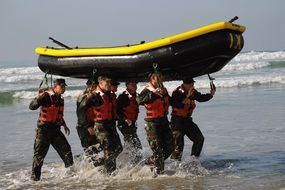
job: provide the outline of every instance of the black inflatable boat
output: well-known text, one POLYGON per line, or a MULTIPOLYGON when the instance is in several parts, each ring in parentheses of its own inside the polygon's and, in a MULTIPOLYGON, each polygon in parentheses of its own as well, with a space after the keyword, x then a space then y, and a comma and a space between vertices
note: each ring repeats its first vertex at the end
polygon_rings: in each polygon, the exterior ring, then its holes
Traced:
POLYGON ((79 78, 89 78, 92 74, 93 70, 96 69, 98 75, 103 74, 108 74, 120 81, 124 81, 132 79, 139 81, 145 81, 149 72, 153 70, 153 63, 157 64, 159 69, 165 76, 165 80, 179 80, 185 76, 190 76, 195 77, 216 72, 220 70, 234 57, 243 49, 244 42, 242 34, 245 30, 244 26, 235 24, 228 22, 219 22, 214 24, 209 25, 155 41, 131 45, 117 47, 95 48, 56 48, 50 47, 36 48, 35 52, 39 55, 38 62, 39 67, 44 73, 79 78))

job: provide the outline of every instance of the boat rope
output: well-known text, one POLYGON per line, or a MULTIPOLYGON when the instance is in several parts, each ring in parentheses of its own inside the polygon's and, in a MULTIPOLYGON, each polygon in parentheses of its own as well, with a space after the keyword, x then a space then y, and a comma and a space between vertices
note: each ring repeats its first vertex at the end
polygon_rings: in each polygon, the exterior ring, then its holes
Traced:
POLYGON ((51 73, 50 75, 50 83, 52 87, 53 78, 51 73))
POLYGON ((153 65, 154 73, 155 73, 158 80, 158 88, 161 88, 163 86, 161 80, 160 74, 158 72, 157 67, 158 69, 158 64, 157 63, 153 63, 153 65))
POLYGON ((40 84, 38 90, 39 88, 39 91, 44 83, 46 87, 50 87, 48 85, 48 78, 47 77, 48 71, 46 71, 44 76, 40 84))
POLYGON ((92 72, 92 76, 91 79, 92 83, 95 83, 97 81, 96 77, 97 75, 96 74, 98 70, 95 68, 94 68, 92 72))
POLYGON ((216 89, 216 88, 213 81, 216 79, 212 77, 211 77, 209 73, 208 76, 208 77, 210 81, 210 85, 211 89, 216 89))
POLYGON ((155 73, 157 73, 157 69, 158 65, 157 63, 153 63, 153 68, 155 73))

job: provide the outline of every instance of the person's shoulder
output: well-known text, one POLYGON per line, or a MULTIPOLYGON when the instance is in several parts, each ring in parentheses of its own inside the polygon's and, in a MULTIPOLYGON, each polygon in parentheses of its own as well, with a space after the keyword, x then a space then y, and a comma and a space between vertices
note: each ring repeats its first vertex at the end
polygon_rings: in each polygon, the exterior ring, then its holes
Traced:
POLYGON ((128 99, 128 95, 125 91, 120 94, 119 95, 117 98, 119 100, 124 100, 128 99))
POLYGON ((176 87, 174 91, 171 93, 175 95, 179 94, 183 94, 184 92, 181 87, 182 86, 177 86, 179 87, 176 87))
POLYGON ((146 87, 139 93, 141 94, 148 93, 149 92, 153 92, 151 90, 146 87))

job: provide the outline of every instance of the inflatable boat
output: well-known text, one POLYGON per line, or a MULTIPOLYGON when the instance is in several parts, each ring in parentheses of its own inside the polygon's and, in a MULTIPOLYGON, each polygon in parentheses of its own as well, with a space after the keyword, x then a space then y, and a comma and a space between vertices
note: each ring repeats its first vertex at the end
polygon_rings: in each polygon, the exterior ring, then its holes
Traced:
POLYGON ((195 77, 216 72, 220 70, 234 57, 240 52, 244 44, 242 33, 245 31, 245 26, 234 24, 230 22, 219 22, 199 28, 150 42, 142 42, 138 44, 114 47, 96 48, 71 48, 64 45, 60 48, 48 47, 39 47, 34 50, 39 56, 38 61, 38 65, 41 70, 46 73, 56 75, 79 78, 88 78, 92 76, 94 69, 97 75, 107 74, 120 81, 132 80, 143 81, 147 80, 148 73, 152 71, 154 64, 158 66, 158 70, 164 74, 166 80, 179 80, 186 76, 190 76, 195 77))

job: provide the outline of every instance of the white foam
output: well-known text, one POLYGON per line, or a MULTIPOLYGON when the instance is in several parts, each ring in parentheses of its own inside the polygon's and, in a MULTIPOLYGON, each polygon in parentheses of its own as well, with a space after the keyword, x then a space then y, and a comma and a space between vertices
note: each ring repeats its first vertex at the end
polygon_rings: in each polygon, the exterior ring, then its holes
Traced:
MULTIPOLYGON (((260 52, 250 51, 252 52, 242 53, 238 55, 219 72, 212 74, 217 79, 215 83, 217 87, 222 87, 226 88, 235 87, 248 86, 260 84, 266 84, 275 83, 284 84, 284 76, 285 71, 283 68, 278 70, 276 68, 273 73, 268 69, 263 69, 270 66, 270 60, 285 60, 285 51, 271 52, 260 52)), ((13 68, 4 68, 0 69, 0 77, 1 87, 0 91, 16 91, 12 97, 23 99, 29 99, 33 97, 35 93, 24 89, 32 89, 38 87, 43 78, 44 74, 38 67, 17 67, 13 68)), ((75 98, 80 94, 81 90, 68 90, 71 87, 81 87, 84 91, 86 79, 78 79, 63 77, 67 80, 68 87, 64 96, 70 98, 75 98)), ((198 88, 209 88, 209 80, 205 77, 197 77, 195 85, 198 88)), ((165 85, 168 89, 170 93, 178 86, 182 83, 178 81, 173 81, 169 82, 165 82, 165 85)), ((118 89, 118 95, 126 88, 123 82, 118 89)), ((138 83, 138 93, 144 88, 145 83, 138 83)), ((53 79, 59 78, 61 76, 54 76, 53 79)), ((50 78, 48 78, 49 82, 50 84, 50 78)))
POLYGON ((37 67, 17 67, 15 68, 5 68, 0 69, 0 75, 9 75, 18 74, 16 75, 23 74, 27 74, 38 73, 42 73, 42 71, 37 67))
MULTIPOLYGON (((273 74, 267 75, 258 75, 240 76, 222 77, 218 78, 215 80, 215 84, 217 88, 224 88, 241 87, 257 85, 270 84, 276 83, 277 84, 285 84, 285 75, 271 73, 273 74)), ((18 91, 13 94, 14 99, 15 98, 22 99, 31 99, 35 97, 37 93, 36 91, 29 91, 21 90, 23 91, 18 91)), ((195 87, 199 90, 200 89, 205 89, 205 91, 210 88, 209 80, 204 78, 198 78, 195 83, 195 87)), ((76 99, 82 92, 85 89, 82 86, 82 90, 67 90, 62 97, 76 99)), ((170 82, 165 82, 164 84, 165 86, 168 90, 169 94, 179 86, 183 83, 180 81, 172 81, 170 82)), ((116 94, 118 95, 125 90, 125 86, 124 85, 120 85, 116 94)), ((138 92, 142 91, 145 85, 145 83, 139 83, 138 86, 138 92)))
POLYGON ((241 76, 228 78, 221 80, 216 81, 215 83, 216 87, 221 88, 240 87, 247 86, 260 85, 265 84, 269 84, 276 83, 285 84, 285 76, 281 75, 273 76, 264 76, 260 75, 258 76, 241 76))
MULTIPOLYGON (((44 163, 42 170, 41 180, 37 182, 30 181, 31 172, 30 168, 24 168, 19 171, 12 172, 5 175, 0 174, 0 182, 6 189, 13 189, 36 188, 41 187, 52 188, 56 187, 60 189, 63 188, 86 187, 109 186, 114 183, 123 185, 133 181, 143 181, 153 179, 154 175, 149 166, 145 166, 144 164, 140 164, 135 167, 127 164, 122 167, 117 169, 114 173, 114 175, 109 176, 103 175, 100 171, 102 167, 95 167, 83 156, 83 157, 73 160, 75 161, 73 166, 69 168, 64 168, 64 164, 62 162, 50 163, 44 163)), ((166 173, 162 175, 158 175, 157 179, 164 179, 162 178, 170 179, 174 177, 178 177, 183 178, 191 176, 202 176, 210 174, 206 169, 202 167, 199 161, 195 161, 187 159, 177 164, 168 160, 165 164, 166 173)), ((121 162, 128 159, 130 158, 121 158, 121 162)))
POLYGON ((22 99, 31 99, 35 97, 36 97, 37 93, 36 91, 18 91, 20 92, 16 92, 13 94, 13 98, 22 99))
POLYGON ((7 83, 13 83, 24 82, 37 81, 42 80, 43 76, 43 74, 38 67, 19 67, 15 68, 10 68, 0 69, 0 82, 7 83))
POLYGON ((243 71, 259 69, 262 68, 267 67, 271 64, 268 62, 245 62, 247 63, 241 62, 242 63, 238 62, 239 63, 235 62, 232 62, 228 64, 221 70, 225 72, 232 71, 243 71))
POLYGON ((0 82, 9 83, 25 82, 32 81, 38 81, 42 80, 43 76, 41 75, 16 75, 12 76, 0 76, 0 82))
POLYGON ((284 51, 270 52, 260 52, 250 51, 252 52, 241 53, 234 58, 233 61, 238 62, 250 62, 259 61, 263 61, 268 60, 266 61, 273 60, 284 60, 285 58, 285 53, 284 51))

